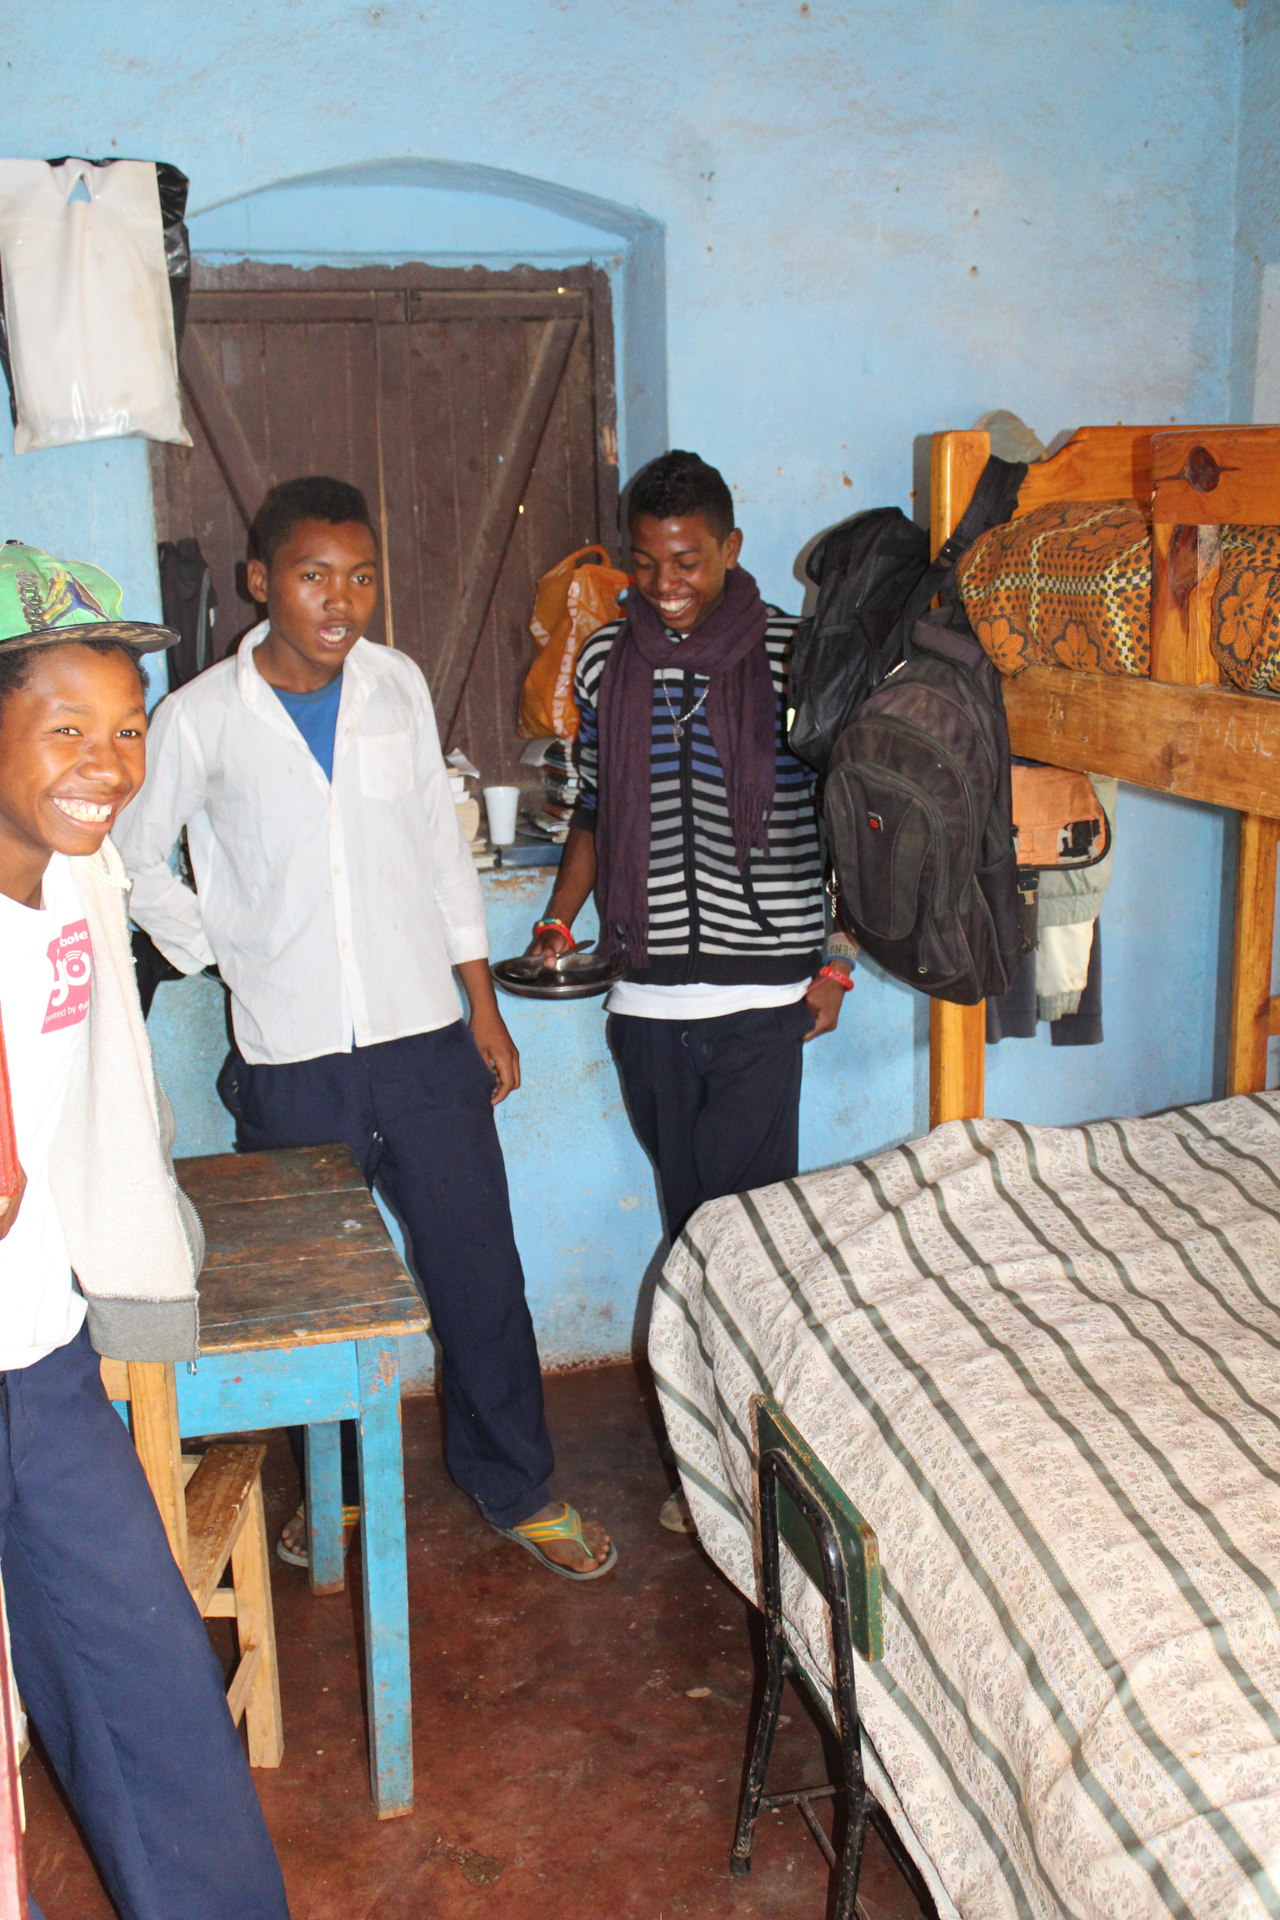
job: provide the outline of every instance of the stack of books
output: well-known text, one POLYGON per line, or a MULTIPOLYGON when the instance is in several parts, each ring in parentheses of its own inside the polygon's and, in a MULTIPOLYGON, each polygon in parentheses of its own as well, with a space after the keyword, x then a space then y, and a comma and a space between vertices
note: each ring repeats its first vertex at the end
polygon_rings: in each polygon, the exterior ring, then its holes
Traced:
POLYGON ((468 789, 467 780, 480 780, 479 771, 459 749, 455 749, 447 757, 450 786, 462 831, 470 849, 476 867, 481 870, 492 868, 495 863, 495 856, 481 831, 481 808, 479 799, 468 789))
POLYGON ((521 755, 522 763, 539 769, 542 776, 542 794, 529 793, 522 809, 530 831, 557 844, 565 841, 580 789, 577 769, 574 763, 572 742, 550 737, 531 741, 521 755))

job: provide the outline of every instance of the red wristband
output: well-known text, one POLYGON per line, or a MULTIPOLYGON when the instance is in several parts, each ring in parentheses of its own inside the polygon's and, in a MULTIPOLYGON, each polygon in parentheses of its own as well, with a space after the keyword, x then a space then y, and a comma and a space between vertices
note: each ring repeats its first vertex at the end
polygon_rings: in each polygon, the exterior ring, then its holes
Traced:
POLYGON ((553 930, 561 932, 568 941, 571 950, 576 950, 576 945, 569 927, 566 923, 557 918, 546 918, 534 923, 533 934, 535 941, 543 932, 553 930))
POLYGON ((829 963, 820 968, 817 978, 831 979, 840 985, 845 992, 853 990, 854 982, 851 971, 833 964, 829 963))

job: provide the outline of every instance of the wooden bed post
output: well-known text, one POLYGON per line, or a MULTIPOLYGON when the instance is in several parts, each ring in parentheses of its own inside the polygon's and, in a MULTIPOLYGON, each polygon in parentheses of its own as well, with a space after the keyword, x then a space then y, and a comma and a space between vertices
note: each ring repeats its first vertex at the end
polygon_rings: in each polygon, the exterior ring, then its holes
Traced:
MULTIPOLYGON (((1191 429, 1155 435, 1151 441, 1153 562, 1151 680, 1187 686, 1219 685, 1221 677, 1210 647, 1214 590, 1218 581, 1221 528, 1227 524, 1267 525, 1275 522, 1274 444, 1255 429, 1191 429)), ((1236 895, 1233 982, 1227 1089, 1229 1095, 1265 1089, 1268 1038, 1280 1029, 1280 1000, 1271 996, 1271 978, 1279 821, 1249 809, 1240 813, 1240 845, 1236 895)))
POLYGON ((1152 548, 1152 595, 1150 641, 1150 679, 1166 684, 1193 686, 1218 684, 1221 677, 1209 646, 1213 592, 1219 572, 1217 528, 1172 523, 1161 518, 1161 490, 1156 487, 1153 503, 1152 548))
POLYGON ((930 1128, 954 1119, 982 1117, 985 1082, 985 1003, 970 1007, 934 998, 930 1009, 930 1128))
POLYGON ((1268 1037, 1280 1031, 1280 1000, 1271 996, 1271 978, 1278 847, 1280 843, 1280 821, 1242 812, 1236 897, 1232 999, 1227 1094, 1262 1091, 1266 1084, 1268 1037))
MULTIPOLYGON (((952 1120, 981 1117, 984 1104, 985 1035, 985 1004, 969 1007, 934 998, 931 1004, 930 1033, 930 1127, 952 1120)), ((990 452, 990 436, 985 430, 934 434, 931 447, 931 551, 935 555, 956 526, 970 502, 990 452)))

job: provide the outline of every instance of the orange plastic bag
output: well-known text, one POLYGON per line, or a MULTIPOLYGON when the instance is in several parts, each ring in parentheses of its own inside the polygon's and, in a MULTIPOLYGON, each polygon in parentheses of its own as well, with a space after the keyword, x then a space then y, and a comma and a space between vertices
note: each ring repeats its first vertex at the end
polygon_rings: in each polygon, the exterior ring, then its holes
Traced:
POLYGON ((522 738, 558 737, 570 741, 578 733, 579 717, 573 691, 574 670, 584 641, 601 626, 621 616, 620 594, 631 584, 629 575, 609 565, 607 552, 601 546, 589 546, 566 557, 539 580, 530 628, 540 651, 527 676, 521 693, 517 731, 522 738))

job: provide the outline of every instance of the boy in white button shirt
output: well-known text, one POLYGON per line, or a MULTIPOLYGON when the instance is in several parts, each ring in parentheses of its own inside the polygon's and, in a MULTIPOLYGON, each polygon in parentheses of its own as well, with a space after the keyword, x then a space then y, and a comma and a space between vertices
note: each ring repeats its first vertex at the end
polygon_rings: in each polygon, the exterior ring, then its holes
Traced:
MULTIPOLYGON (((248 587, 270 616, 226 659, 165 700, 154 715, 145 788, 123 818, 118 841, 134 879, 132 914, 170 962, 188 974, 215 960, 231 992, 235 1042, 218 1082, 244 1151, 346 1142, 406 1225, 414 1268, 442 1348, 447 1460, 453 1477, 490 1523, 559 1575, 596 1578, 617 1560, 606 1533, 547 1495, 553 1458, 543 1410, 540 1366, 510 1219, 506 1175, 491 1108, 519 1086, 519 1058, 499 1013, 489 971, 482 895, 455 810, 425 678, 409 658, 361 637, 377 601, 378 557, 364 496, 337 480, 314 476, 277 487, 258 516, 248 587), (169 853, 185 825, 197 892, 170 872, 169 853), (460 978, 472 1010, 464 1026, 450 969, 460 978)), ((305 1565, 305 1527, 299 1515, 281 1540, 282 1557, 305 1565)), ((344 1501, 355 1497, 353 1436, 344 1434, 344 1501)))

